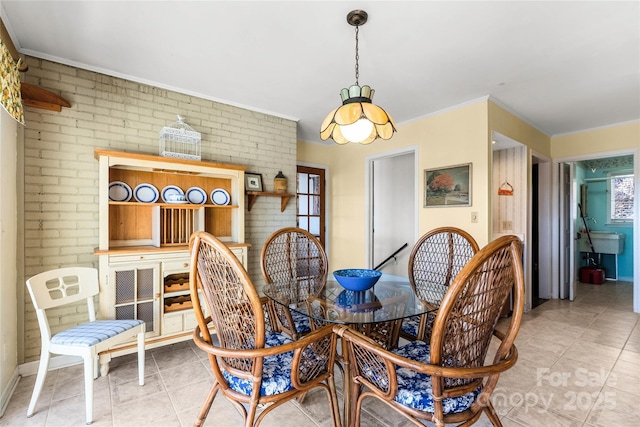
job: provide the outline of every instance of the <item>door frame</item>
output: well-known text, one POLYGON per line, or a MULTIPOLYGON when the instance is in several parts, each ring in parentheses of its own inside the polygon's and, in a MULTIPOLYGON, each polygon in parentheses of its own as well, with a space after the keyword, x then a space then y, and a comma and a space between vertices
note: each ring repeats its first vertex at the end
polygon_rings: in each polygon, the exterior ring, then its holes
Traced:
MULTIPOLYGON (((640 267, 640 231, 640 185, 636 185, 634 196, 634 221, 633 226, 634 234, 633 244, 634 252, 633 265, 634 263, 633 284, 633 311, 640 314, 640 267)), ((634 175, 640 178, 640 148, 632 149, 626 149, 600 152, 560 158, 554 159, 554 165, 552 168, 554 175, 553 182, 559 183, 559 169, 558 164, 566 162, 573 162, 597 158, 612 157, 626 155, 634 155, 634 175)), ((561 214, 560 208, 561 208, 558 197, 554 197, 552 201, 554 205, 552 209, 558 219, 561 214)), ((561 230, 556 228, 554 231, 554 241, 561 242, 560 237, 561 230)), ((555 276, 554 285, 554 291, 559 291, 559 276, 555 276)), ((563 254, 559 251, 558 255, 559 265, 565 261, 559 257, 563 254)), ((576 195, 572 193, 572 200, 576 195)), ((572 192, 576 189, 571 188, 572 192)))
MULTIPOLYGON (((534 162, 538 165, 538 197, 539 203, 538 212, 531 212, 533 194, 531 190, 531 185, 528 186, 527 232, 528 242, 534 238, 532 230, 532 215, 538 215, 539 227, 538 238, 538 294, 534 297, 539 298, 540 291, 543 287, 545 282, 550 283, 545 286, 545 299, 553 298, 553 291, 551 281, 553 264, 551 254, 553 246, 552 241, 553 216, 550 202, 552 198, 552 176, 551 171, 553 159, 534 150, 528 149, 528 180, 532 180, 532 170, 534 162), (540 254, 548 254, 541 257, 540 254)), ((533 245, 525 242, 528 262, 530 283, 529 308, 532 308, 533 297, 532 293, 533 259, 533 245)))
POLYGON ((373 267, 373 205, 373 193, 374 189, 373 176, 373 166, 375 161, 407 154, 414 154, 414 181, 415 185, 414 206, 415 215, 414 222, 414 239, 411 246, 417 241, 419 230, 419 211, 420 201, 419 180, 420 174, 418 169, 419 165, 419 145, 414 145, 371 155, 366 157, 365 178, 365 206, 367 207, 365 211, 365 222, 367 226, 365 248, 365 258, 369 269, 373 267))
POLYGON ((572 302, 575 298, 576 269, 575 254, 575 243, 573 237, 575 232, 574 227, 574 223, 571 212, 571 207, 574 206, 575 196, 573 189, 573 183, 575 179, 575 166, 573 162, 565 161, 560 161, 555 164, 554 172, 557 176, 558 205, 557 209, 558 217, 558 240, 559 244, 557 245, 558 273, 557 279, 558 283, 556 296, 561 299, 567 299, 572 302), (564 204, 566 193, 565 188, 569 188, 569 192, 568 196, 569 204, 568 208, 564 204), (564 279, 568 274, 568 289, 565 289, 564 279), (564 179, 565 173, 565 168, 568 168, 568 177, 566 183, 564 179), (568 226, 568 232, 563 232, 568 226), (564 164, 561 172, 560 168, 564 164), (566 250, 568 245, 568 255, 566 250))

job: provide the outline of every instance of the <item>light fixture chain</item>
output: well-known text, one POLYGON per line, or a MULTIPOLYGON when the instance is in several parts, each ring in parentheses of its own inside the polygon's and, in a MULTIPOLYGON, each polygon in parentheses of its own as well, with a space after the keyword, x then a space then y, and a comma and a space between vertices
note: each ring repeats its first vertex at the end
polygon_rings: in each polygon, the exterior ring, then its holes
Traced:
POLYGON ((359 45, 358 47, 359 41, 358 35, 359 33, 359 26, 356 25, 355 30, 355 71, 356 83, 355 81, 356 86, 359 86, 359 45))

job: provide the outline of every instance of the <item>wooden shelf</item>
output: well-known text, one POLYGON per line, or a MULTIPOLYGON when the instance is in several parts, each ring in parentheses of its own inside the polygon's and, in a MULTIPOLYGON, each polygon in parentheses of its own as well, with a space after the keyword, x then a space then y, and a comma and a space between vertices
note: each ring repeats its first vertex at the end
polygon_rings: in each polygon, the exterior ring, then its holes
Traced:
POLYGON ((284 211, 289 200, 294 194, 283 193, 269 192, 263 192, 247 191, 246 193, 248 196, 248 211, 252 211, 251 210, 254 204, 259 196, 276 197, 281 197, 281 212, 285 212, 284 211))

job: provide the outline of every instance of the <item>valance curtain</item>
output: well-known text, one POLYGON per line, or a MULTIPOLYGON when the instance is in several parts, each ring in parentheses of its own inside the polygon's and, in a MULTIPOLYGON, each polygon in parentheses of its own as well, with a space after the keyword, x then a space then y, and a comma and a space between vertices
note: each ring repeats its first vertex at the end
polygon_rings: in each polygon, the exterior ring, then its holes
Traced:
POLYGON ((14 118, 19 122, 24 125, 24 121, 23 108, 21 96, 20 85, 19 64, 21 59, 16 63, 13 59, 6 45, 0 40, 0 71, 1 93, 1 103, 3 108, 14 118))

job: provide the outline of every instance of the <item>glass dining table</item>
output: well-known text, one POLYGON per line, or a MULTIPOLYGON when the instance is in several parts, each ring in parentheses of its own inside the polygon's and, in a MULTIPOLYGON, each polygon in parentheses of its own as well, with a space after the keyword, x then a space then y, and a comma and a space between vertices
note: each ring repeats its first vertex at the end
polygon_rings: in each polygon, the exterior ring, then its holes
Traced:
POLYGON ((367 291, 348 291, 335 280, 328 280, 324 283, 301 279, 266 284, 262 292, 270 299, 294 312, 307 317, 318 324, 327 323, 347 324, 370 336, 388 349, 397 346, 400 324, 402 319, 423 314, 435 310, 437 306, 421 301, 416 295, 408 282, 398 281, 380 281, 367 291), (374 331, 381 329, 380 334, 387 330, 391 334, 379 335, 374 331))
MULTIPOLYGON (((348 325, 375 340, 384 348, 391 349, 397 347, 402 319, 431 312, 437 310, 438 306, 420 300, 409 283, 401 281, 380 281, 367 291, 348 291, 335 280, 328 280, 324 283, 297 278, 292 280, 267 284, 261 291, 278 305, 286 307, 293 312, 307 317, 316 325, 331 323, 348 325)), ((345 408, 349 408, 350 396, 349 362, 347 353, 342 355, 345 376, 343 397, 344 395, 345 408)), ((345 410, 345 425, 348 426, 351 416, 350 411, 345 410)))

